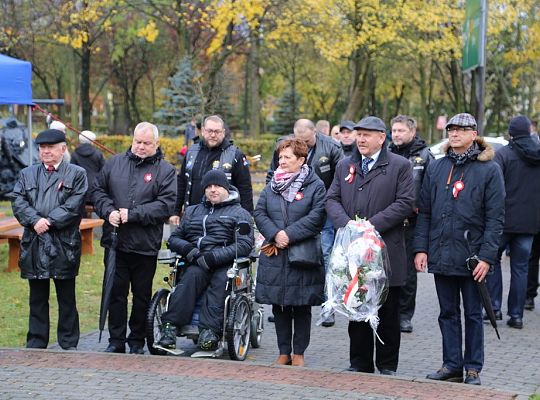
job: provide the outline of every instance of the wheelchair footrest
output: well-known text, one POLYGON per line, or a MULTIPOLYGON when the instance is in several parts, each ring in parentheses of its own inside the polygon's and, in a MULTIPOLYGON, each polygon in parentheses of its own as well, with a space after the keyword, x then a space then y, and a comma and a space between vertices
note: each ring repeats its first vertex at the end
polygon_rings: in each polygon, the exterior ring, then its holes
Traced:
POLYGON ((154 344, 153 347, 167 352, 168 353, 176 356, 180 355, 184 353, 184 351, 178 348, 174 349, 172 349, 166 348, 156 344, 154 344))
POLYGON ((222 356, 223 354, 223 346, 220 342, 220 346, 214 351, 198 351, 192 354, 191 357, 194 358, 218 358, 222 356))

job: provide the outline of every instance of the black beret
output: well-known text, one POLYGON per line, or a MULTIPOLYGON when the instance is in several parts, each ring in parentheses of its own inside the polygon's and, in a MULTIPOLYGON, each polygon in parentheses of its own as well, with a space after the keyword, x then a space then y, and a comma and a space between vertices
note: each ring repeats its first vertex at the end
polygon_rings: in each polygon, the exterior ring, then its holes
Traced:
POLYGON ((66 138, 65 133, 59 130, 55 129, 49 129, 43 131, 38 134, 35 140, 35 144, 54 144, 62 142, 66 142, 66 138))

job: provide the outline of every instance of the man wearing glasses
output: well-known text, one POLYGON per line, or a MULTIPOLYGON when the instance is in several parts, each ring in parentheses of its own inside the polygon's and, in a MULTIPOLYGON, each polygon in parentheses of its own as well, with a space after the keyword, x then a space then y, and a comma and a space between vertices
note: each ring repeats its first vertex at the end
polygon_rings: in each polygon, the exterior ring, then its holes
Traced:
POLYGON ((427 379, 462 382, 464 369, 466 371, 465 384, 481 385, 479 375, 484 364, 482 302, 475 283, 484 280, 491 266, 495 263, 504 222, 505 189, 501 170, 494 160, 494 150, 483 139, 477 136, 476 121, 472 115, 463 112, 451 118, 445 127, 448 135, 448 143, 445 149, 445 157, 432 161, 425 174, 418 204, 419 210, 413 248, 416 270, 422 272, 427 268, 433 273, 440 309, 438 320, 442 336, 443 364, 438 371, 427 375, 427 379), (460 294, 462 298, 465 322, 465 352, 462 348, 462 332, 460 294), (470 271, 466 260, 474 256, 477 265, 470 271))
POLYGON ((184 159, 178 179, 178 192, 176 210, 178 214, 171 217, 169 221, 173 224, 179 224, 182 208, 200 203, 204 194, 204 189, 202 185, 202 179, 206 172, 213 169, 220 169, 224 171, 230 184, 237 188, 240 196, 240 203, 242 207, 253 214, 253 196, 249 164, 244 154, 225 137, 224 121, 218 115, 212 115, 205 119, 201 130, 202 140, 192 145, 188 150, 184 159))

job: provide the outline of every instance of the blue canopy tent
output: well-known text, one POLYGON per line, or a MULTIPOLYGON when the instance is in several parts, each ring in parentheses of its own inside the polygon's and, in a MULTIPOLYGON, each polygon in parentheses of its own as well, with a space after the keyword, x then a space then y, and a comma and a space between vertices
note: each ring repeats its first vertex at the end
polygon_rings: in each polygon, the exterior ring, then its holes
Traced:
POLYGON ((29 136, 28 141, 29 145, 30 165, 32 164, 32 119, 32 88, 31 84, 32 78, 32 66, 30 62, 20 60, 0 54, 0 104, 15 104, 28 106, 28 128, 29 136))

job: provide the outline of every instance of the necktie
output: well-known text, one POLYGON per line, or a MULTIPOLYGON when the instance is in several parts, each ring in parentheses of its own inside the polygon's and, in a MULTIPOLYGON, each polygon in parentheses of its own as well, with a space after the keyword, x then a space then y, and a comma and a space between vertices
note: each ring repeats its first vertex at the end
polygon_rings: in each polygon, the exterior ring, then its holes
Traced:
POLYGON ((48 166, 47 167, 47 172, 50 173, 54 172, 55 170, 54 166, 50 165, 48 166))
POLYGON ((369 171, 368 165, 372 160, 372 159, 368 157, 364 157, 362 161, 362 173, 364 177, 366 176, 369 171))

